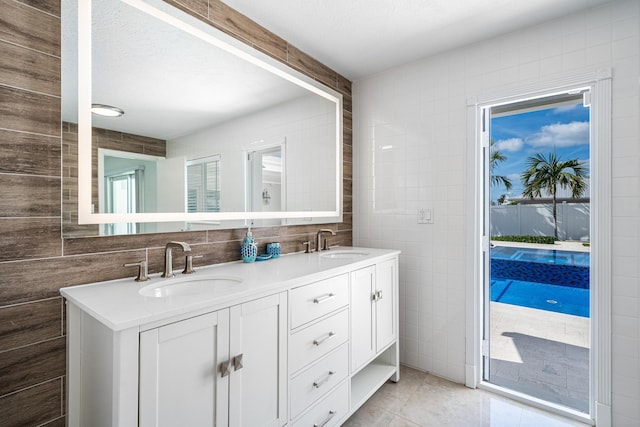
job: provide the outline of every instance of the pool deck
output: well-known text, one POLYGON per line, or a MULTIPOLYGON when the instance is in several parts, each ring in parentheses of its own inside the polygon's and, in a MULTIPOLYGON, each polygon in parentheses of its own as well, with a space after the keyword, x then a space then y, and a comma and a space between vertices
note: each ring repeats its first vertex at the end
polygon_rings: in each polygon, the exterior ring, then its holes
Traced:
POLYGON ((491 243, 495 246, 502 246, 526 248, 537 249, 559 250, 566 251, 585 252, 590 252, 590 246, 584 246, 583 242, 571 241, 557 241, 553 244, 547 244, 527 243, 503 241, 492 240, 491 243))
POLYGON ((589 369, 590 319, 581 317, 495 302, 491 302, 491 340, 490 383, 502 386, 588 413, 589 391, 589 369))

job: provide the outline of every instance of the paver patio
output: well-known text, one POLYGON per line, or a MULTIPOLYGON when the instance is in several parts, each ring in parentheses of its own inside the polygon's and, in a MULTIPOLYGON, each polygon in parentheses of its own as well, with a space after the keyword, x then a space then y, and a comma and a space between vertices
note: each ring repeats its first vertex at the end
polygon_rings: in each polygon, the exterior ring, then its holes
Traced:
POLYGON ((589 372, 590 320, 587 318, 495 302, 491 302, 490 377, 491 383, 584 412, 588 412, 589 392, 589 372))

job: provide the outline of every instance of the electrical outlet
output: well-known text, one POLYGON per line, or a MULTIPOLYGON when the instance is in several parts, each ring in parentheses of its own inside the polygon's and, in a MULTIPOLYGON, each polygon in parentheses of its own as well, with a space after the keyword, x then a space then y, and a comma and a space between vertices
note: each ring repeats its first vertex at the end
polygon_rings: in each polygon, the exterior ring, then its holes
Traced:
POLYGON ((432 224, 433 222, 433 210, 430 208, 418 208, 417 219, 418 224, 432 224))

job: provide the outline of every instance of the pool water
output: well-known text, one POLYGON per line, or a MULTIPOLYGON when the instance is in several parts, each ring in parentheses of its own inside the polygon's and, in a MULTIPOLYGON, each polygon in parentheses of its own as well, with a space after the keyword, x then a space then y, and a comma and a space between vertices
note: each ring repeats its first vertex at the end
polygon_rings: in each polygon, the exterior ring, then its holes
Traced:
POLYGON ((589 269, 590 257, 589 253, 498 246, 491 249, 491 300, 498 302, 580 316, 589 318, 589 269))
POLYGON ((540 283, 506 279, 491 279, 491 301, 550 311, 554 312, 574 315, 584 317, 589 317, 589 289, 552 285, 540 283))
POLYGON ((513 247, 499 246, 491 248, 491 258, 518 261, 533 262, 560 265, 571 265, 585 267, 589 267, 590 263, 590 252, 585 252, 563 251, 558 250, 538 249, 513 247))

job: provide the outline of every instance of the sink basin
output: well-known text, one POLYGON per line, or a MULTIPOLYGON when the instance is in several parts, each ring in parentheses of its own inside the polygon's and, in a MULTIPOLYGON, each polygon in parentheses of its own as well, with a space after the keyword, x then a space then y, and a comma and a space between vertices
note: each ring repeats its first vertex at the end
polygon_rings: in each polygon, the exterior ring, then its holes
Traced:
POLYGON ((368 255, 368 253, 356 250, 331 250, 321 253, 320 257, 324 258, 333 259, 352 259, 362 257, 368 255))
POLYGON ((171 279, 160 279, 154 283, 145 286, 138 291, 143 296, 160 298, 176 296, 200 295, 213 293, 230 289, 242 284, 243 280, 237 277, 223 276, 199 276, 195 277, 178 277, 171 279))

